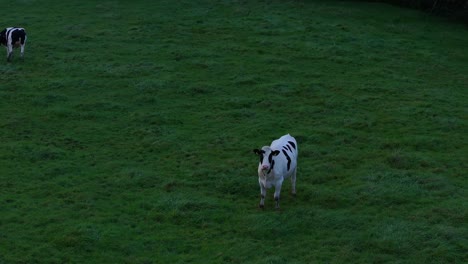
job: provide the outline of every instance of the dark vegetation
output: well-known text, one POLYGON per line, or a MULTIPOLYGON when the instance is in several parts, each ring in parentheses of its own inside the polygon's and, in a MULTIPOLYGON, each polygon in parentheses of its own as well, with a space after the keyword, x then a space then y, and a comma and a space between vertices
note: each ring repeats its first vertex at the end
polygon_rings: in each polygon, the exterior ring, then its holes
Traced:
POLYGON ((460 21, 468 24, 468 0, 374 0, 374 2, 384 2, 400 6, 408 7, 426 11, 431 13, 450 18, 456 21, 460 21))
POLYGON ((2 26, 24 26, 29 34, 24 63, 14 57, 12 64, 0 59, 0 263, 143 263, 468 263, 468 239, 467 169, 468 36, 466 27, 420 11, 378 3, 347 1, 262 1, 210 0, 110 1, 16 0, 2 3, 2 26), (258 210, 259 190, 256 176, 257 158, 251 151, 288 132, 295 136, 299 145, 297 197, 289 196, 289 181, 284 184, 281 211, 274 211, 273 192, 268 192, 265 210, 258 210))

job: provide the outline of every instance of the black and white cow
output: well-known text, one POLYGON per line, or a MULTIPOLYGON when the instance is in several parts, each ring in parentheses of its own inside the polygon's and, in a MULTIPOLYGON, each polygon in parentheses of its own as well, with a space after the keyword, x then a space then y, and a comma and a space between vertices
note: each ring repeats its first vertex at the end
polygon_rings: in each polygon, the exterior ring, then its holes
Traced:
POLYGON ((264 208, 264 202, 266 194, 266 190, 274 186, 275 188, 274 198, 276 202, 276 209, 279 209, 280 192, 284 179, 291 177, 292 187, 292 194, 296 195, 296 175, 298 151, 298 146, 295 138, 288 134, 278 139, 273 141, 270 146, 265 146, 260 149, 253 149, 254 153, 258 155, 260 159, 258 170, 259 183, 261 192, 261 198, 259 206, 260 208, 264 208))
POLYGON ((6 46, 7 52, 7 61, 11 61, 11 59, 13 55, 13 48, 21 47, 21 58, 23 58, 24 54, 24 48, 27 37, 24 28, 13 27, 9 27, 4 29, 4 30, 0 32, 0 44, 6 46))

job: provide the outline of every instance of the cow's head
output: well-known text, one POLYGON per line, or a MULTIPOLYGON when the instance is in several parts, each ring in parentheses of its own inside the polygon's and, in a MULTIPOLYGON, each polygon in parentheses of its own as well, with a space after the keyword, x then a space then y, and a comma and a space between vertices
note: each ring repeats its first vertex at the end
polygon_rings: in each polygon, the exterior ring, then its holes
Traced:
POLYGON ((254 149, 253 152, 258 155, 260 159, 259 163, 261 163, 259 165, 263 171, 268 171, 268 174, 274 166, 274 162, 273 157, 278 155, 281 152, 278 150, 272 150, 269 146, 265 146, 261 148, 263 149, 254 149))

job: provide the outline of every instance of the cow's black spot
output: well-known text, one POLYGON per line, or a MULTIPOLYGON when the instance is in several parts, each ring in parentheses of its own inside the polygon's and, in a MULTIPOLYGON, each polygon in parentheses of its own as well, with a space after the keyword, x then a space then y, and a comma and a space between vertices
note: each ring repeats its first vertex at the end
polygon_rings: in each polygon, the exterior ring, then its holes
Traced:
POLYGON ((291 159, 285 150, 282 151, 283 153, 286 157, 288 161, 287 166, 287 170, 289 171, 290 169, 291 159))
POLYGON ((274 159, 270 164, 271 164, 269 171, 266 173, 269 174, 274 167, 275 163, 274 159))
POLYGON ((272 163, 274 152, 271 152, 269 155, 268 160, 270 164, 272 163))
POLYGON ((294 142, 290 141, 287 142, 290 143, 295 150, 296 148, 296 144, 295 146, 294 142))
POLYGON ((259 156, 259 162, 262 163, 265 151, 257 149, 254 149, 253 152, 259 156))

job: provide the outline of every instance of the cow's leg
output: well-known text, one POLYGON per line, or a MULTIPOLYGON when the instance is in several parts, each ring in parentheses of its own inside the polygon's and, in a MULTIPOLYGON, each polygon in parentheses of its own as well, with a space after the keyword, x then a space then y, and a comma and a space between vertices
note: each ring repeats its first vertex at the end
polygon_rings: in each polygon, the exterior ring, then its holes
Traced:
POLYGON ((21 45, 21 51, 20 55, 21 59, 24 59, 24 46, 26 45, 22 44, 21 45))
POLYGON ((291 192, 293 196, 296 196, 296 175, 297 167, 296 167, 293 172, 291 176, 291 181, 292 185, 291 192))
POLYGON ((280 208, 279 203, 280 199, 280 195, 282 184, 282 180, 280 180, 275 186, 275 190, 274 197, 276 204, 275 208, 278 209, 280 208))
POLYGON ((24 50, 27 39, 27 37, 25 33, 24 39, 21 43, 21 57, 23 60, 24 56, 24 50))
POLYGON ((11 44, 7 44, 7 61, 10 62, 13 54, 13 46, 11 44))
POLYGON ((263 185, 259 179, 259 183, 261 194, 261 199, 259 205, 260 208, 264 208, 264 202, 266 194, 266 189, 263 185))
POLYGON ((8 44, 6 47, 7 59, 7 61, 10 61, 10 50, 8 44))

